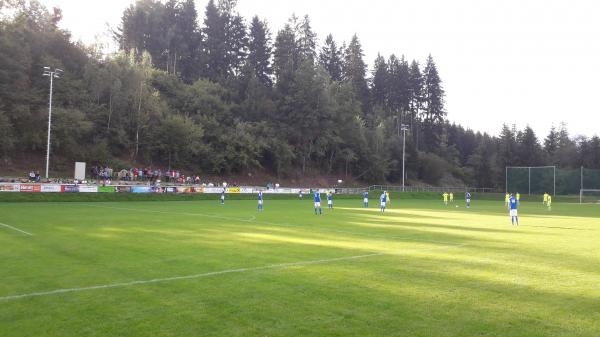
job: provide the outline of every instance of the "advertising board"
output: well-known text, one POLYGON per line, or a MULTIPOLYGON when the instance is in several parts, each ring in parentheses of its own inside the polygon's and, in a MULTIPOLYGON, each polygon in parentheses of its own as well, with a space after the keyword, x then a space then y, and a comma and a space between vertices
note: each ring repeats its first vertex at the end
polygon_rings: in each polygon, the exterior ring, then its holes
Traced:
POLYGON ((61 185, 55 184, 43 184, 45 185, 41 185, 41 192, 46 193, 60 193, 61 191, 61 185))

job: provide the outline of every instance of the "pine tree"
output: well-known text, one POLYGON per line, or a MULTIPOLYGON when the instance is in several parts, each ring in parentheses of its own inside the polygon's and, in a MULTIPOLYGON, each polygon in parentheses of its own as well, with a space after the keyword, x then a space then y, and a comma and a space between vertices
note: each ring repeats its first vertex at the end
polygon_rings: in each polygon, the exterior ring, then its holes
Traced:
POLYGON ((316 50, 317 38, 316 33, 314 33, 310 24, 310 19, 308 15, 305 15, 302 21, 299 23, 297 33, 297 44, 299 49, 299 53, 302 61, 307 61, 314 64, 316 57, 316 50))
POLYGON ((345 51, 343 69, 343 79, 351 84, 357 96, 361 102, 362 106, 361 106, 363 113, 370 112, 369 95, 369 91, 366 78, 366 73, 367 67, 363 59, 364 54, 363 53, 362 47, 356 34, 355 33, 345 51))
POLYGON ((227 74, 231 75, 235 75, 239 74, 247 56, 248 40, 248 36, 243 17, 236 12, 237 0, 219 0, 218 7, 220 16, 223 23, 224 31, 224 39, 225 53, 224 57, 227 65, 227 74))
POLYGON ((436 65, 431 55, 429 55, 426 62, 426 66, 424 72, 424 107, 423 116, 425 124, 437 124, 442 122, 446 114, 444 107, 444 92, 436 65))
POLYGON ((388 66, 385 59, 379 53, 374 62, 374 69, 372 73, 371 89, 373 104, 382 107, 386 107, 388 103, 388 97, 390 81, 390 75, 388 70, 388 66))
POLYGON ((406 115, 409 115, 410 103, 410 75, 408 63, 406 61, 403 55, 399 60, 395 55, 391 55, 389 59, 389 88, 388 93, 390 108, 400 123, 406 123, 406 115))
POLYGON ((554 160, 554 157, 556 152, 558 148, 558 134, 554 126, 552 126, 548 135, 544 141, 544 149, 545 151, 548 155, 550 159, 554 160))
POLYGON ((182 77, 187 83, 191 83, 199 78, 201 70, 199 65, 201 50, 201 36, 197 21, 198 15, 193 0, 186 0, 176 5, 174 32, 175 30, 174 45, 172 48, 174 54, 170 59, 171 66, 168 67, 171 72, 176 74, 180 73, 182 77))
POLYGON ((326 38, 325 42, 320 52, 319 57, 319 63, 328 73, 333 81, 342 81, 342 50, 338 47, 331 34, 329 34, 326 38))
POLYGON ((204 33, 204 51, 206 55, 207 70, 205 71, 206 77, 214 81, 222 81, 230 76, 234 76, 240 73, 247 54, 247 49, 248 39, 244 22, 242 17, 235 11, 236 5, 236 0, 220 0, 216 6, 214 0, 210 0, 206 8, 203 33, 204 33))
POLYGON ((439 151, 441 129, 440 127, 444 120, 446 113, 444 106, 444 93, 436 66, 431 55, 429 55, 426 62, 426 66, 423 74, 424 80, 424 84, 423 99, 424 105, 422 113, 423 142, 427 151, 439 151))
POLYGON ((250 27, 250 35, 248 49, 248 63, 261 83, 266 86, 271 86, 272 82, 271 75, 272 75, 271 60, 271 39, 269 30, 265 21, 260 21, 258 17, 254 15, 250 27))
POLYGON ((413 60, 410 66, 409 71, 409 96, 410 94, 409 103, 409 108, 411 116, 411 121, 415 121, 420 114, 423 101, 423 89, 424 83, 423 79, 418 62, 415 60, 413 60))
POLYGON ((206 68, 204 71, 204 76, 213 81, 216 81, 224 76, 227 72, 225 37, 225 26, 218 9, 213 0, 209 0, 205 11, 204 28, 202 29, 204 37, 203 45, 204 47, 204 53, 206 56, 206 68))
POLYGON ((293 77, 293 75, 297 68, 299 63, 298 47, 296 37, 294 30, 288 22, 283 29, 279 31, 276 37, 275 43, 273 68, 276 78, 277 86, 281 89, 289 84, 293 77))
POLYGON ((526 126, 524 130, 518 133, 517 137, 517 141, 519 145, 518 157, 521 165, 530 166, 538 166, 542 164, 542 155, 541 157, 542 150, 540 145, 538 139, 533 130, 530 126, 526 126))

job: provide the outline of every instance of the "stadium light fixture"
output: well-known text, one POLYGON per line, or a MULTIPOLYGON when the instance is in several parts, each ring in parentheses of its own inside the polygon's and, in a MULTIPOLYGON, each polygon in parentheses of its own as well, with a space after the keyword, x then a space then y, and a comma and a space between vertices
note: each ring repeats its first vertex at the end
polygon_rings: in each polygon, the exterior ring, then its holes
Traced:
POLYGON ((45 178, 48 179, 49 175, 50 145, 51 147, 51 131, 52 109, 53 87, 53 82, 54 78, 60 78, 64 70, 56 68, 53 70, 49 67, 44 67, 43 76, 47 76, 50 77, 49 100, 49 110, 47 140, 46 168, 45 173, 45 178))
POLYGON ((406 131, 408 130, 408 126, 404 124, 402 124, 401 127, 401 129, 403 133, 403 142, 402 161, 402 190, 404 193, 405 189, 405 141, 406 131))

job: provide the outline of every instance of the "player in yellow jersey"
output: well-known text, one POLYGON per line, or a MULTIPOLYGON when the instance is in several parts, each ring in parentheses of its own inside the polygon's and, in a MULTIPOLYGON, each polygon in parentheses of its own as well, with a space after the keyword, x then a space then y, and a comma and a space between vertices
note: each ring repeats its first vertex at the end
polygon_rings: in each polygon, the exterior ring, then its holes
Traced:
POLYGON ((543 198, 543 204, 546 205, 547 205, 548 197, 549 197, 548 193, 544 193, 543 198))
POLYGON ((547 200, 546 204, 548 208, 548 210, 551 210, 552 198, 552 196, 550 195, 547 196, 547 200))
POLYGON ((452 192, 450 192, 449 195, 449 199, 450 203, 453 203, 454 201, 454 196, 452 192))
POLYGON ((506 193, 505 198, 505 206, 508 207, 510 196, 510 194, 508 193, 506 193))
POLYGON ((518 191, 516 194, 516 199, 518 204, 520 204, 520 194, 518 191))
POLYGON ((443 200, 445 205, 448 205, 448 201, 449 195, 447 192, 444 192, 443 195, 443 200))
POLYGON ((386 191, 386 198, 388 209, 389 207, 390 205, 391 207, 391 201, 389 192, 386 191))

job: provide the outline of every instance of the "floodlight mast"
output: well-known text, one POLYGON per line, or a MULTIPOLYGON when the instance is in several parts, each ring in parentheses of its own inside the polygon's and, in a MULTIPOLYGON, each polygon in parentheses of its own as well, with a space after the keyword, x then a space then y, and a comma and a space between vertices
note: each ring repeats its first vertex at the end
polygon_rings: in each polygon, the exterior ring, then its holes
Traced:
POLYGON ((49 175, 49 162, 50 158, 51 136, 51 132, 52 110, 53 88, 53 82, 54 78, 59 78, 63 72, 63 70, 56 68, 53 70, 49 67, 44 67, 43 76, 47 76, 50 77, 49 98, 48 126, 47 137, 47 146, 46 163, 45 178, 48 179, 49 175))

